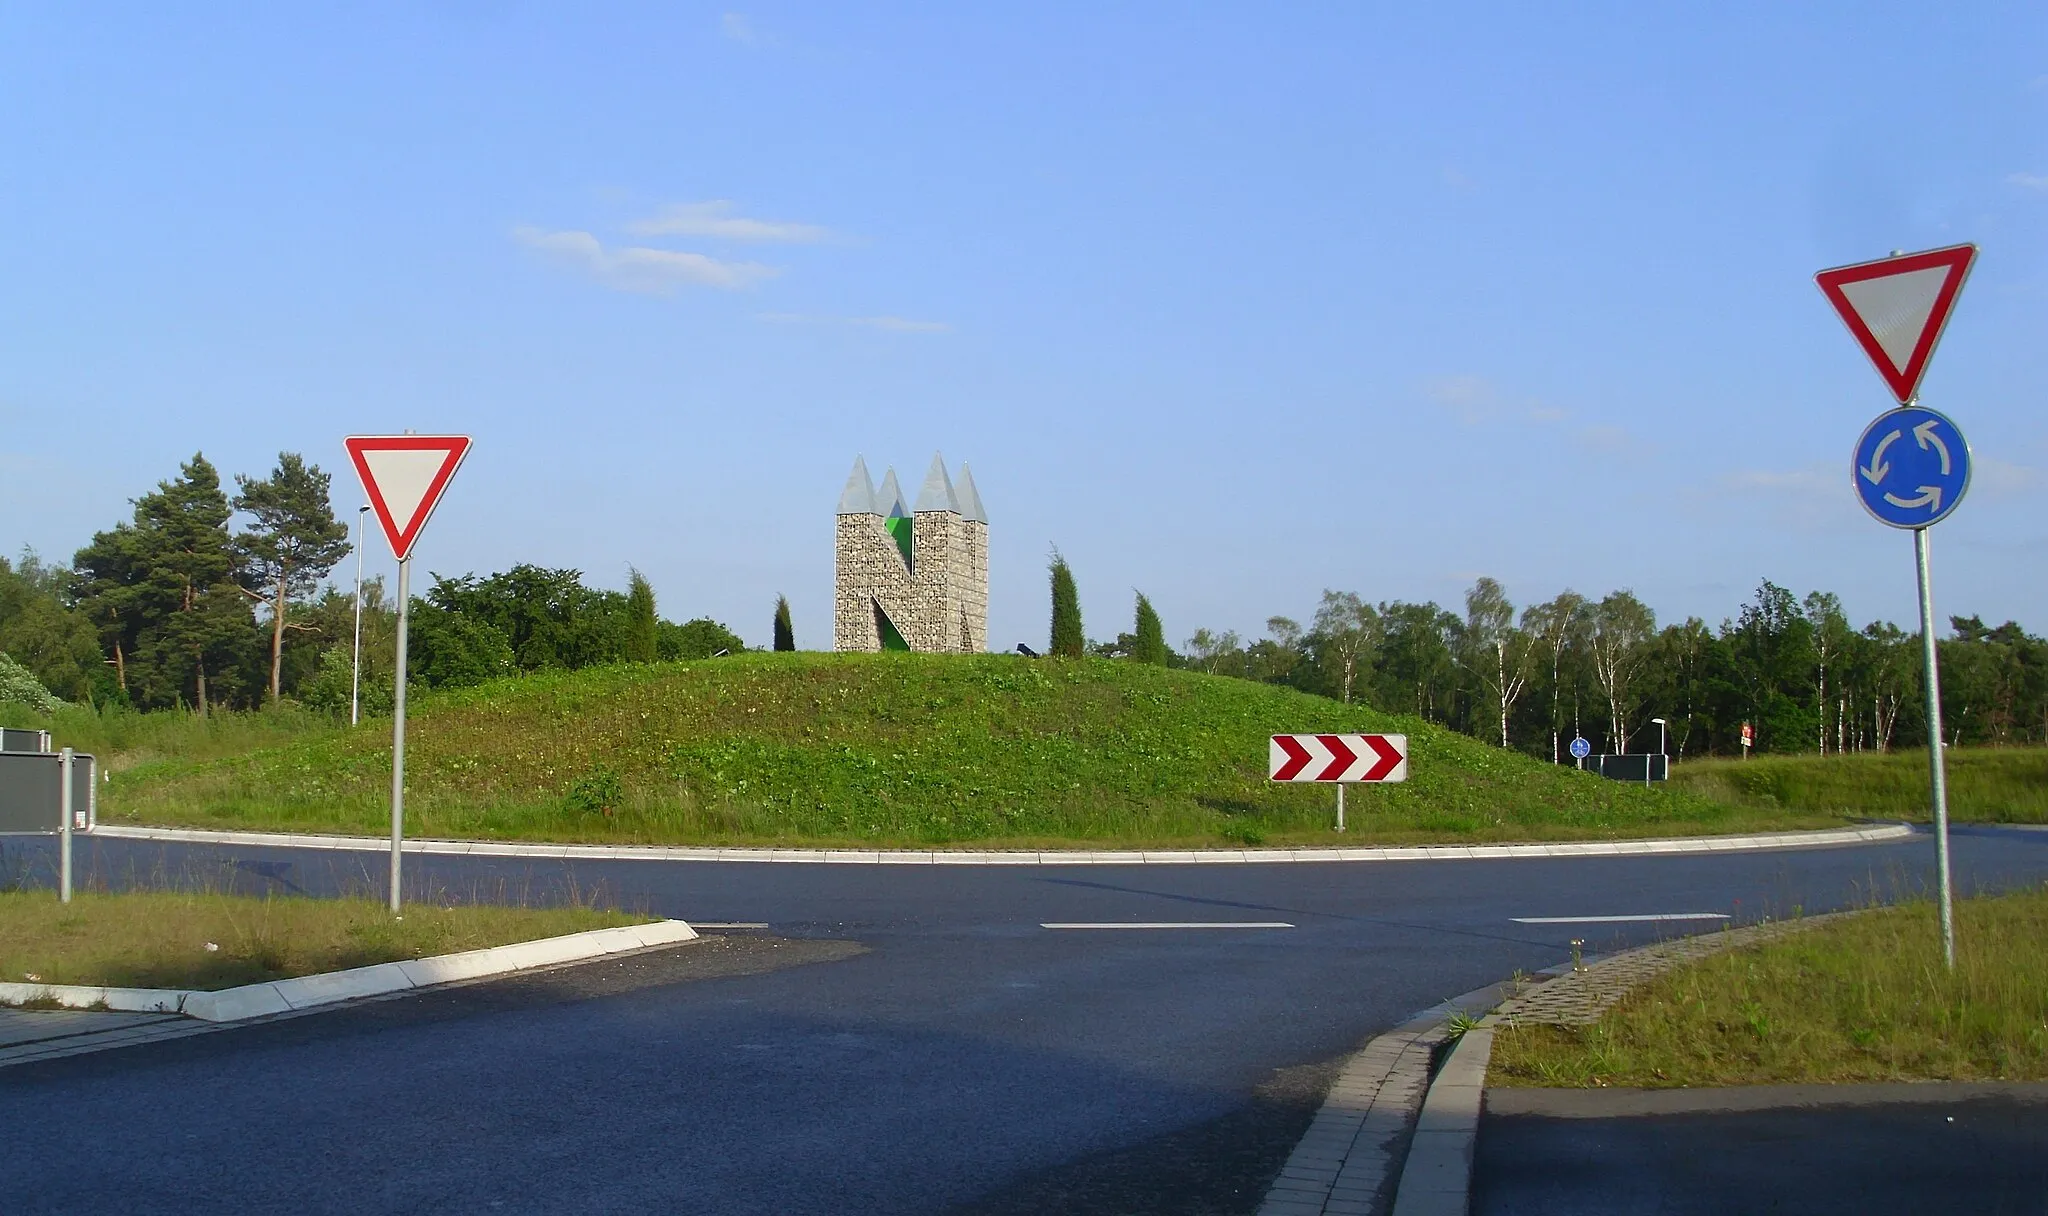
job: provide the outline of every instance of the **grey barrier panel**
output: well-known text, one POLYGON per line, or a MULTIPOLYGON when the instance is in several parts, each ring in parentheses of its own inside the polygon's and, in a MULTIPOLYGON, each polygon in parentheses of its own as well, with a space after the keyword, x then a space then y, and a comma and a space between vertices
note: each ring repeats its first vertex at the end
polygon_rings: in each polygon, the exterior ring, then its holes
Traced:
MULTIPOLYGON (((0 834, 53 834, 61 831, 61 756, 53 753, 0 752, 0 834)), ((96 765, 93 756, 74 753, 72 824, 74 831, 89 831, 96 823, 97 798, 96 765)))
POLYGON ((48 753, 52 751, 50 732, 46 731, 11 728, 0 728, 0 753, 48 753))
POLYGON ((60 757, 53 754, 29 753, 0 753, 0 834, 53 834, 61 829, 61 778, 60 757))
POLYGON ((1652 753, 1646 754, 1601 755, 1588 757, 1581 766, 1586 770, 1614 780, 1639 783, 1668 780, 1669 757, 1665 755, 1652 753))

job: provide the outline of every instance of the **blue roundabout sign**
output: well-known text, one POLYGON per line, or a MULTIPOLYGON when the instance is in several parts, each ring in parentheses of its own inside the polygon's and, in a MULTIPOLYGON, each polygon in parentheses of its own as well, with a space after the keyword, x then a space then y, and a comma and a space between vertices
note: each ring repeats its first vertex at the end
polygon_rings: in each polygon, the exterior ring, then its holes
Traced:
POLYGON ((1954 510, 1968 488, 1971 470, 1970 448, 1952 421, 1936 411, 1913 405, 1882 414, 1868 426, 1856 445, 1851 477, 1863 506, 1879 521, 1895 528, 1920 529, 1938 522, 1954 510))

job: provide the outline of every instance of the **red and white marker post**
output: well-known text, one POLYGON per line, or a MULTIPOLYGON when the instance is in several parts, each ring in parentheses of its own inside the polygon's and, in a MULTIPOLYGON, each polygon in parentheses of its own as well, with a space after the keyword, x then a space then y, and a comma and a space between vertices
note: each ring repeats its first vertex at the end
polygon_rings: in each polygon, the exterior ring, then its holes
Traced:
POLYGON ((1269 746, 1269 779, 1278 782, 1335 784, 1337 793, 1336 831, 1345 831, 1345 785, 1353 783, 1387 783, 1405 781, 1408 775, 1406 735, 1371 734, 1284 734, 1271 736, 1269 746))
POLYGON ((391 835, 389 906, 394 916, 400 911, 410 563, 413 546, 472 444, 467 436, 358 436, 345 439, 345 446, 398 563, 398 616, 395 664, 391 835))

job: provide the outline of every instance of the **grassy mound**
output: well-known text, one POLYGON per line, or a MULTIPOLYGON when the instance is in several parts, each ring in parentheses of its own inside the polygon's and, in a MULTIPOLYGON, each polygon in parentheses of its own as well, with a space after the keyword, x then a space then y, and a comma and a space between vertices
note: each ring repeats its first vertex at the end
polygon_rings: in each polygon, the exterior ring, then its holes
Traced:
MULTIPOLYGON (((1543 764, 1423 722, 1250 682, 1116 661, 1032 661, 1006 656, 852 655, 752 654, 681 664, 639 665, 524 677, 420 699, 408 725, 408 830, 412 835, 632 842, 808 843, 893 846, 985 841, 1016 847, 1089 841, 1152 846, 1389 840, 1571 838, 1727 831, 1835 823, 1833 816, 1746 812, 1682 791, 1642 789, 1543 764), (1275 786, 1265 781, 1267 736, 1275 731, 1405 732, 1412 744, 1409 782, 1353 791, 1348 838, 1330 832, 1334 796, 1328 787, 1275 786)), ((118 775, 107 793, 102 816, 114 821, 378 833, 388 821, 389 726, 368 722, 361 728, 329 727, 242 755, 204 760, 155 760, 118 775)))
MULTIPOLYGON (((1922 820, 1931 818, 1927 752, 1921 750, 1881 754, 1761 756, 1754 759, 1689 761, 1672 767, 1672 784, 1715 801, 1762 811, 1788 807, 1877 817, 1922 820)), ((1950 815, 1961 822, 2048 823, 2048 747, 1948 749, 1945 757, 1950 815)))

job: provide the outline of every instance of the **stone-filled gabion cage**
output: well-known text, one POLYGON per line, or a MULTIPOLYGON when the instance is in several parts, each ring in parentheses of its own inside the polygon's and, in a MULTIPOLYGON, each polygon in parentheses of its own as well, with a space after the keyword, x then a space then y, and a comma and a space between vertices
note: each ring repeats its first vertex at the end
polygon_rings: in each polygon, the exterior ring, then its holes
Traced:
POLYGON ((979 653, 987 647, 988 573, 988 521, 970 471, 964 463, 957 482, 948 475, 942 456, 935 456, 914 508, 906 508, 894 469, 888 470, 880 490, 876 490, 863 459, 857 458, 838 505, 836 541, 835 650, 861 652, 900 650, 933 653, 979 653))

